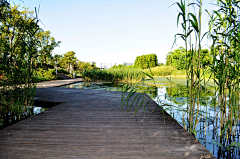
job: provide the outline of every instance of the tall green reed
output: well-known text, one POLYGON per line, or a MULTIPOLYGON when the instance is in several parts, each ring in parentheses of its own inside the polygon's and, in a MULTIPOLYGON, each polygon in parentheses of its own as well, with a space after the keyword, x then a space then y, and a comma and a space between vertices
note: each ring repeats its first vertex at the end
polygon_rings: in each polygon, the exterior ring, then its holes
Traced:
POLYGON ((239 65, 240 59, 239 54, 240 50, 239 46, 240 42, 240 29, 239 12, 240 8, 239 4, 240 2, 236 0, 218 0, 218 10, 214 10, 212 14, 209 13, 211 19, 211 23, 209 23, 210 32, 210 36, 213 42, 211 48, 214 55, 214 61, 211 68, 213 70, 215 83, 217 84, 218 88, 217 87, 218 106, 221 110, 220 129, 221 142, 224 141, 223 137, 227 137, 227 141, 223 143, 225 146, 231 143, 232 140, 234 140, 235 132, 234 127, 236 128, 237 121, 239 117, 239 113, 240 109, 239 104, 239 65))
POLYGON ((202 1, 200 0, 195 3, 188 3, 188 11, 187 9, 185 1, 182 0, 176 3, 180 10, 177 19, 177 23, 179 23, 179 18, 182 17, 181 25, 182 27, 183 33, 176 34, 175 41, 179 35, 185 42, 186 56, 190 56, 186 69, 187 79, 187 86, 190 89, 187 108, 188 120, 189 121, 188 130, 192 132, 196 135, 196 132, 195 128, 199 121, 203 116, 199 114, 199 102, 201 97, 200 94, 201 90, 206 90, 206 82, 204 76, 206 72, 201 70, 201 61, 200 57, 201 49, 201 40, 208 34, 212 41, 211 52, 213 55, 213 62, 209 72, 213 74, 209 76, 215 81, 217 87, 216 92, 216 99, 219 101, 215 103, 215 106, 220 108, 220 113, 222 117, 220 119, 220 143, 225 146, 229 145, 234 139, 237 121, 239 117, 239 53, 240 35, 239 30, 240 23, 238 18, 239 16, 239 1, 233 0, 218 0, 218 10, 213 10, 212 13, 207 11, 210 17, 209 26, 209 32, 203 34, 202 37, 201 31, 202 1), (196 14, 190 11, 190 6, 194 6, 197 6, 199 12, 196 14), (200 84, 204 80, 204 85, 200 84), (188 55, 188 47, 190 51, 188 55), (228 139, 226 141, 222 138, 228 139))
MULTIPOLYGON (((181 23, 179 22, 180 18, 182 18, 181 24, 183 32, 184 33, 179 33, 175 35, 175 39, 174 43, 176 42, 177 36, 181 37, 184 40, 185 44, 186 56, 186 60, 187 62, 187 57, 190 56, 188 61, 186 65, 186 72, 187 88, 189 88, 190 89, 189 96, 187 104, 188 120, 191 123, 187 126, 191 132, 196 133, 195 131, 195 127, 197 123, 198 111, 195 113, 195 106, 196 99, 199 99, 200 95, 199 93, 200 89, 200 83, 201 79, 200 70, 200 60, 201 44, 201 40, 205 36, 201 37, 201 26, 202 4, 202 0, 198 1, 198 3, 190 3, 186 4, 186 2, 182 0, 179 2, 174 3, 178 6, 179 10, 180 9, 179 13, 177 17, 177 24, 181 23), (194 5, 198 6, 199 10, 198 15, 193 14, 195 13, 190 12, 190 6, 192 6, 194 5), (192 34, 196 35, 195 36, 195 48, 194 47, 192 41, 192 34), (192 92, 195 87, 197 87, 199 91, 196 93, 192 92), (195 123, 194 120, 194 115, 195 117, 195 123), (187 53, 189 52, 190 50, 190 54, 187 53)), ((199 108, 199 101, 197 101, 197 108, 199 108)))

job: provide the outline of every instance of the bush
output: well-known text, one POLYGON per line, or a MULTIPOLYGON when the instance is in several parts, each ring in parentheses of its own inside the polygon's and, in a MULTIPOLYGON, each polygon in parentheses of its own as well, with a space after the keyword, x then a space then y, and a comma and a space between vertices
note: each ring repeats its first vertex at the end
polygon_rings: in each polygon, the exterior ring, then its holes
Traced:
POLYGON ((35 71, 36 75, 35 78, 36 82, 50 80, 56 79, 56 77, 54 73, 55 71, 56 70, 52 69, 47 70, 40 68, 38 69, 37 69, 36 73, 35 71))
MULTIPOLYGON (((70 74, 71 73, 66 70, 67 69, 60 68, 56 70, 58 71, 58 73, 70 74)), ((56 73, 56 72, 55 71, 55 73, 56 73)))

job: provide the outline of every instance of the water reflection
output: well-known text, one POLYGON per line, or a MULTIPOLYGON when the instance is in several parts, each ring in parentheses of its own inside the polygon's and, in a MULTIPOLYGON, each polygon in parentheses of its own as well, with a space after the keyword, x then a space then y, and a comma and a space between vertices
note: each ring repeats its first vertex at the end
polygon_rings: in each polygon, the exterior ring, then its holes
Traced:
POLYGON ((15 105, 11 109, 7 110, 8 109, 0 110, 0 130, 4 128, 20 121, 34 115, 39 114, 46 111, 48 109, 52 107, 58 105, 56 104, 60 104, 60 102, 54 102, 42 101, 34 100, 33 106, 15 105))
MULTIPOLYGON (((238 102, 235 102, 234 113, 232 113, 232 110, 227 107, 224 113, 219 106, 217 92, 215 87, 213 83, 208 83, 205 87, 201 87, 200 93, 197 89, 189 90, 186 86, 186 82, 185 78, 172 78, 170 83, 167 78, 155 78, 156 86, 153 81, 149 80, 140 83, 134 82, 129 84, 135 88, 139 93, 145 93, 147 94, 160 105, 163 105, 163 108, 180 124, 186 129, 190 132, 194 134, 197 139, 214 155, 219 158, 239 158, 240 154, 240 133, 239 110, 239 106, 238 102), (221 122, 226 114, 231 116, 232 121, 228 124, 226 118, 223 125, 221 122), (227 129, 223 128, 227 125, 227 129), (192 92, 192 97, 189 96, 192 92)), ((109 83, 99 82, 82 82, 69 85, 63 87, 69 88, 92 89, 104 90, 113 91, 122 91, 122 87, 119 85, 109 83)))
MULTIPOLYGON (((77 83, 69 85, 62 86, 62 87, 66 88, 70 88, 87 89, 106 90, 111 91, 121 91, 123 90, 123 86, 122 88, 121 84, 106 82, 79 82, 81 83, 77 83)), ((139 83, 133 82, 128 84, 133 87, 137 90, 138 93, 145 93, 149 95, 150 97, 155 98, 158 96, 158 87, 154 86, 151 86, 145 83, 139 83)))
POLYGON ((17 123, 17 122, 27 118, 34 115, 38 114, 47 110, 48 108, 43 107, 31 106, 24 106, 21 108, 18 109, 22 109, 17 111, 12 110, 14 111, 5 112, 1 112, 0 121, 0 130, 15 123, 17 123))

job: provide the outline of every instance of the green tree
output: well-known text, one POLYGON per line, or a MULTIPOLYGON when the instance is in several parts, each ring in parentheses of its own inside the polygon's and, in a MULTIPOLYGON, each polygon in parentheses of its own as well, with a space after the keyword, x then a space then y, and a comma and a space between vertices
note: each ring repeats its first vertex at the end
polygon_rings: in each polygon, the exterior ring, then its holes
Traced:
POLYGON ((70 71, 70 66, 71 64, 72 68, 76 68, 77 61, 78 61, 76 56, 75 55, 76 53, 72 51, 68 51, 70 52, 65 53, 63 56, 60 61, 60 65, 65 68, 68 70, 66 71, 70 71))
POLYGON ((33 99, 35 92, 35 85, 34 74, 35 70, 34 63, 38 55, 38 46, 40 42, 36 34, 41 30, 38 24, 38 20, 33 13, 26 8, 22 11, 17 10, 19 6, 11 6, 7 1, 2 1, 0 4, 0 54, 1 58, 0 65, 0 75, 2 78, 0 81, 0 114, 6 114, 11 111, 19 112, 17 114, 21 114, 22 107, 28 105, 32 105, 33 99))
POLYGON ((186 51, 183 47, 179 47, 179 49, 177 49, 171 52, 168 52, 166 59, 166 65, 170 66, 174 66, 178 69, 184 69, 186 66, 186 51))
MULTIPOLYGON (((189 62, 190 61, 190 57, 191 51, 188 51, 187 54, 187 58, 186 57, 186 51, 183 47, 179 47, 179 48, 171 52, 168 52, 166 59, 166 65, 169 66, 175 66, 178 70, 186 69, 187 62, 189 62), (186 62, 186 58, 187 60, 186 62)), ((211 65, 213 60, 213 55, 211 55, 211 52, 207 49, 201 49, 200 54, 200 63, 202 66, 202 68, 204 68, 211 65)), ((193 52, 193 56, 195 57, 195 63, 197 66, 197 58, 198 50, 195 52, 193 52)))
POLYGON ((96 68, 96 66, 94 62, 93 61, 91 65, 90 62, 85 62, 79 61, 77 67, 79 70, 80 71, 93 70, 91 69, 96 68))
POLYGON ((34 61, 37 57, 37 47, 40 42, 36 34, 39 32, 40 28, 36 19, 30 17, 34 17, 32 11, 28 11, 25 7, 23 11, 19 11, 18 8, 20 6, 11 6, 5 1, 0 4, 0 15, 1 19, 0 28, 1 29, 0 36, 0 42, 1 62, 0 75, 4 71, 5 76, 10 80, 12 78, 13 82, 22 82, 20 77, 26 77, 22 70, 25 69, 25 73, 28 72, 29 76, 32 76, 33 70, 32 72, 34 61), (14 76, 19 76, 20 80, 15 78, 14 76))
POLYGON ((55 61, 57 61, 57 63, 61 60, 62 56, 62 55, 55 54, 53 57, 52 55, 51 62, 50 64, 54 66, 55 66, 55 61))
POLYGON ((144 69, 149 67, 152 68, 150 67, 154 67, 158 66, 158 62, 157 55, 155 54, 149 54, 147 55, 137 56, 135 61, 134 66, 135 68, 139 68, 144 69))
POLYGON ((40 61, 42 65, 43 62, 45 67, 48 59, 49 62, 52 58, 52 51, 53 51, 55 47, 60 46, 58 45, 62 42, 60 41, 55 41, 55 38, 50 36, 50 31, 45 31, 41 30, 43 31, 38 32, 38 36, 40 40, 40 46, 39 44, 40 49, 39 54, 39 61, 40 61))

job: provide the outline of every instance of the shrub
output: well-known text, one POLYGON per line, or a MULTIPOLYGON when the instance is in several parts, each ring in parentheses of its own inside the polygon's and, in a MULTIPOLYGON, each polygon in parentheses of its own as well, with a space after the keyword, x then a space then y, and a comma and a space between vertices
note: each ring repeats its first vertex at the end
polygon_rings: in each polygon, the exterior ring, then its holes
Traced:
POLYGON ((38 69, 37 69, 36 73, 35 71, 36 75, 35 78, 36 82, 49 80, 56 79, 56 77, 54 73, 55 72, 54 69, 45 70, 45 69, 40 68, 38 69))
MULTIPOLYGON (((57 69, 58 73, 70 74, 71 73, 66 70, 67 69, 62 68, 58 68, 60 69, 57 69)), ((55 73, 56 73, 56 72, 55 71, 55 73)))

